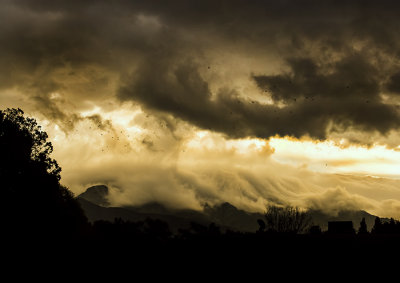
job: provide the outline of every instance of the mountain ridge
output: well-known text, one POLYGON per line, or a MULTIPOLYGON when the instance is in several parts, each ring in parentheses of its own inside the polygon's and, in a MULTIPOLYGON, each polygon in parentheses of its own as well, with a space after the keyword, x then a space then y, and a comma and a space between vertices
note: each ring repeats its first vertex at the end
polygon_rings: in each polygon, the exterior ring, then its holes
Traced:
MULTIPOLYGON (((111 207, 108 198, 109 191, 107 186, 103 185, 91 186, 83 193, 77 196, 77 198, 90 221, 105 220, 112 221, 116 218, 132 221, 143 221, 148 218, 159 219, 168 223, 172 231, 176 232, 180 229, 184 229, 189 228, 192 221, 207 226, 212 223, 216 224, 224 230, 228 229, 243 232, 254 232, 258 230, 259 226, 257 222, 258 219, 264 219, 264 215, 260 213, 244 211, 227 202, 212 206, 205 204, 203 211, 199 211, 188 209, 174 209, 168 208, 161 203, 151 202, 138 206, 111 207)), ((328 227, 328 221, 352 221, 355 229, 358 230, 362 218, 365 218, 368 230, 372 230, 376 216, 362 210, 356 211, 347 210, 339 211, 337 215, 330 215, 320 210, 309 210, 314 225, 319 225, 324 232, 328 227)))

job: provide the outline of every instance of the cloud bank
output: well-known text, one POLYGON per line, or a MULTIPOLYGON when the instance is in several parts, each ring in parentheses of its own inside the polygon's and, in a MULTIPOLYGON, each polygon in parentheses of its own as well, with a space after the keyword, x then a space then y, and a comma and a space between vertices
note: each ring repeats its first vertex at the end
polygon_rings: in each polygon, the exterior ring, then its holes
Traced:
MULTIPOLYGON (((180 128, 170 129, 153 117, 137 113, 134 121, 145 119, 146 129, 131 136, 126 135, 126 129, 113 124, 114 132, 96 129, 97 134, 108 136, 100 139, 95 135, 88 135, 84 141, 81 135, 68 134, 55 143, 55 157, 63 168, 63 182, 78 194, 91 185, 106 184, 111 188, 111 196, 110 200, 113 205, 137 205, 156 201, 172 208, 187 208, 201 210, 204 204, 218 204, 227 201, 240 208, 251 211, 264 212, 267 204, 287 204, 299 206, 304 208, 319 209, 334 215, 341 210, 354 209, 361 209, 383 216, 400 217, 398 210, 400 194, 399 180, 392 179, 314 172, 301 167, 278 163, 271 157, 274 153, 268 142, 257 139, 226 139, 223 135, 210 132, 199 132, 191 128, 180 128)), ((77 127, 88 127, 92 125, 89 120, 83 120, 77 127)))
POLYGON ((139 103, 142 107, 171 114, 198 127, 220 132, 234 138, 253 137, 267 138, 276 134, 300 137, 305 135, 324 140, 333 131, 360 130, 364 132, 378 132, 383 135, 398 128, 399 114, 398 105, 398 62, 399 47, 397 3, 392 1, 350 1, 346 3, 331 1, 230 1, 169 1, 168 5, 162 1, 102 1, 89 2, 73 1, 3 1, 1 11, 1 89, 16 89, 25 95, 46 116, 60 123, 74 120, 74 112, 111 99, 139 103), (235 79, 247 81, 247 94, 234 83, 235 79), (232 68, 239 68, 231 78, 223 77, 223 73, 232 68), (247 66, 242 69, 242 63, 247 56, 247 66))
POLYGON ((76 192, 93 183, 105 182, 115 188, 115 203, 161 200, 172 206, 199 208, 205 202, 229 201, 240 207, 256 210, 263 209, 268 202, 287 203, 326 209, 334 213, 338 207, 356 207, 386 214, 397 214, 398 202, 397 181, 314 173, 308 170, 280 164, 269 157, 273 151, 265 141, 276 136, 322 140, 328 139, 369 146, 377 142, 391 148, 399 147, 400 90, 399 73, 400 37, 398 33, 400 4, 394 1, 262 1, 227 0, 215 1, 158 1, 120 0, 112 1, 2 0, 0 11, 0 107, 21 107, 29 114, 39 117, 51 134, 56 148, 55 156, 63 168, 63 180, 76 192), (190 145, 198 130, 205 130, 210 140, 204 139, 194 147, 190 145), (255 143, 241 152, 242 145, 254 138, 264 139, 265 146, 261 148, 255 143), (330 199, 335 199, 335 207, 331 207, 330 199))

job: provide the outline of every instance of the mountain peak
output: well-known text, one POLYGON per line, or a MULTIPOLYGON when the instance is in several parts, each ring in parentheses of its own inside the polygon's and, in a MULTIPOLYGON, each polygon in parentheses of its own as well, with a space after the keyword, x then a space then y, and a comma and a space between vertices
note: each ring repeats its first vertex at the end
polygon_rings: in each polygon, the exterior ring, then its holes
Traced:
POLYGON ((223 202, 225 203, 221 203, 219 206, 220 208, 227 209, 238 210, 237 208, 230 203, 228 202, 223 202))
POLYGON ((89 187, 85 192, 79 195, 78 194, 78 198, 82 198, 93 203, 97 205, 106 207, 110 205, 109 200, 108 202, 109 189, 107 186, 103 185, 97 185, 95 186, 89 187))

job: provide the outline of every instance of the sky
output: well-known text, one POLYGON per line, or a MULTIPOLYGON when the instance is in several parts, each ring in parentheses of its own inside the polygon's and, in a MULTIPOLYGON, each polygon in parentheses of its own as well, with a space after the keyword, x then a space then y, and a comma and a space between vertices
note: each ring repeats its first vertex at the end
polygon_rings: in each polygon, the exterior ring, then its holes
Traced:
POLYGON ((227 202, 250 211, 265 211, 267 204, 288 205, 321 210, 333 214, 344 209, 361 209, 380 216, 400 218, 400 36, 398 32, 400 3, 396 1, 304 1, 184 0, 156 1, 118 0, 112 1, 0 0, 0 109, 18 106, 42 125, 54 147, 53 156, 62 168, 62 183, 77 195, 96 183, 110 186, 112 205, 137 205, 156 201, 173 208, 188 208, 201 210, 205 203, 212 204, 227 202))

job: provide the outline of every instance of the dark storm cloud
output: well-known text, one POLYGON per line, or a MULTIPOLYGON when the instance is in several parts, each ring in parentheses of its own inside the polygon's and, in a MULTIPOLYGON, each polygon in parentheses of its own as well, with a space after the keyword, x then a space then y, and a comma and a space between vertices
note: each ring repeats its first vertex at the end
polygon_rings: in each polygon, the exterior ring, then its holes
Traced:
POLYGON ((172 69, 164 68, 157 59, 153 66, 148 60, 141 69, 141 73, 130 79, 130 84, 123 86, 118 94, 121 99, 133 99, 152 109, 156 109, 173 113, 179 117, 200 127, 225 133, 233 137, 242 137, 251 136, 268 137, 277 133, 282 134, 304 135, 314 128, 298 128, 300 122, 295 115, 293 106, 282 109, 272 105, 263 105, 258 102, 242 98, 235 92, 227 89, 219 91, 214 99, 207 84, 200 76, 196 66, 191 63, 186 63, 172 67, 172 69))
POLYGON ((268 53, 274 44, 270 40, 290 40, 289 46, 280 51, 287 61, 290 71, 286 73, 275 75, 254 75, 253 78, 262 91, 267 91, 275 102, 286 106, 267 105, 241 97, 233 90, 225 89, 212 96, 209 87, 199 74, 196 66, 182 64, 177 66, 172 59, 157 58, 157 62, 146 61, 145 66, 139 69, 144 72, 134 76, 120 91, 119 96, 122 100, 131 99, 140 101, 149 108, 170 112, 200 127, 222 132, 234 137, 254 136, 267 137, 275 134, 297 136, 308 135, 318 138, 326 138, 328 130, 345 130, 349 128, 365 131, 376 131, 383 134, 398 127, 399 114, 394 105, 385 104, 381 97, 382 74, 379 65, 371 62, 371 53, 363 50, 356 51, 352 46, 353 41, 366 40, 371 49, 377 49, 392 55, 397 53, 398 37, 394 32, 395 16, 391 10, 393 3, 384 3, 378 7, 370 3, 354 1, 343 5, 337 5, 328 1, 322 4, 311 0, 302 4, 285 1, 277 3, 262 1, 247 3, 237 1, 233 4, 224 6, 222 1, 214 5, 199 4, 199 6, 181 3, 180 9, 165 9, 160 12, 165 20, 180 27, 188 27, 200 33, 205 29, 231 42, 256 40, 249 45, 258 46, 265 46, 268 53), (320 45, 320 50, 303 50, 303 40, 315 42, 320 45), (327 56, 329 62, 320 62, 327 56), (329 58, 335 55, 335 51, 339 59, 329 58), (388 26, 381 26, 384 19, 388 26))
POLYGON ((114 95, 120 100, 139 102, 144 108, 168 113, 202 128, 218 131, 233 137, 285 135, 325 138, 329 131, 353 128, 365 131, 377 131, 383 134, 398 127, 399 115, 395 105, 387 104, 380 93, 385 89, 398 94, 398 72, 400 40, 397 30, 399 23, 397 12, 400 6, 396 1, 224 1, 28 1, 21 1, 2 1, 0 12, 0 89, 17 88, 31 98, 45 115, 56 121, 74 121, 80 116, 71 109, 80 109, 89 102, 100 102, 114 95), (262 92, 276 103, 268 105, 249 98, 226 81, 220 83, 223 87, 216 91, 211 91, 210 82, 204 78, 202 71, 208 62, 204 61, 210 49, 223 51, 235 48, 246 55, 278 57, 287 64, 285 69, 274 74, 259 72, 245 75, 255 82, 262 92), (59 91, 62 97, 53 97, 59 91))
POLYGON ((290 60, 291 73, 272 76, 254 76, 254 80, 261 89, 268 89, 272 93, 271 97, 276 101, 286 103, 302 120, 309 121, 302 126, 310 128, 310 134, 313 128, 326 129, 330 122, 346 128, 351 126, 367 131, 378 131, 384 134, 391 129, 398 128, 397 124, 399 120, 399 112, 395 106, 384 103, 380 95, 380 86, 378 70, 367 62, 365 58, 356 55, 345 58, 335 64, 328 74, 320 73, 316 65, 310 59, 290 60))
POLYGON ((130 79, 132 83, 121 88, 119 95, 120 99, 134 99, 149 107, 170 112, 200 127, 223 132, 234 137, 254 136, 267 137, 275 134, 297 136, 308 135, 318 138, 325 138, 328 126, 335 125, 337 131, 351 127, 365 131, 378 131, 383 134, 398 127, 399 113, 395 106, 384 103, 380 96, 380 86, 378 70, 363 57, 358 55, 351 55, 334 64, 326 75, 321 71, 311 59, 291 59, 287 61, 292 71, 284 74, 269 76, 260 75, 253 77, 260 89, 270 92, 273 101, 285 103, 285 107, 261 104, 256 101, 242 98, 234 91, 222 90, 213 98, 207 84, 200 76, 196 67, 191 63, 175 66, 168 63, 163 67, 158 59, 152 64, 151 60, 146 61, 146 66, 140 67, 141 73, 130 79))
POLYGON ((392 92, 398 95, 399 93, 400 95, 400 72, 393 74, 388 82, 386 86, 388 91, 392 92))

